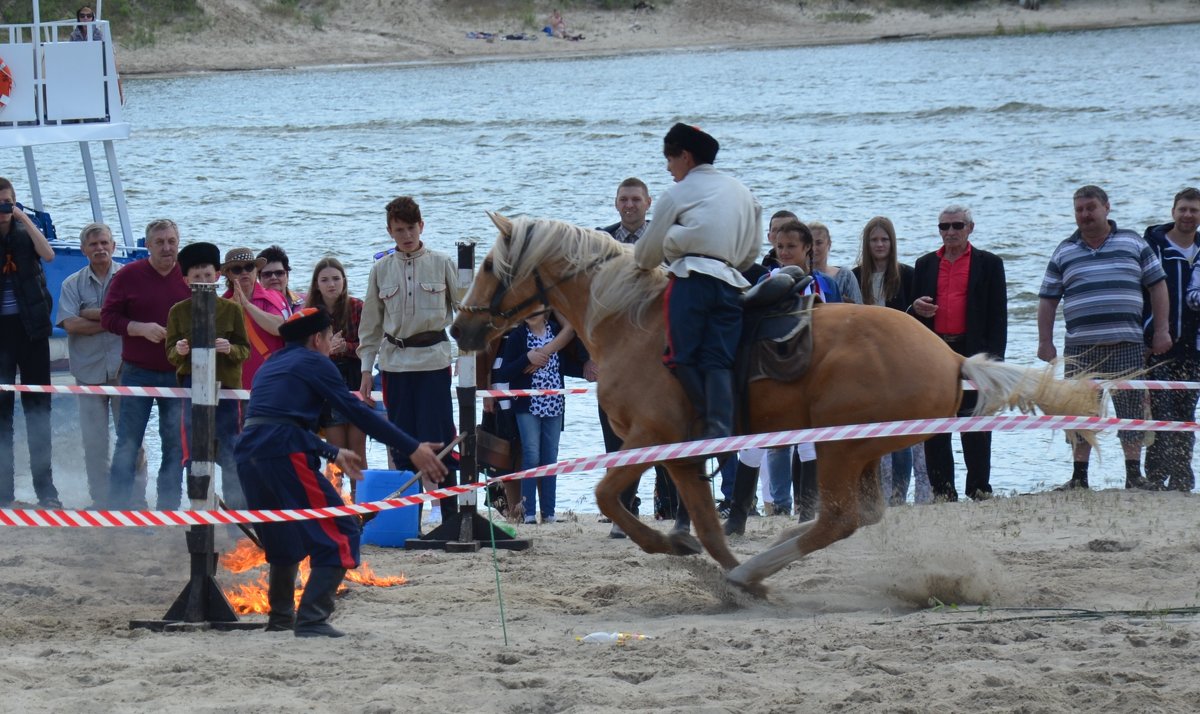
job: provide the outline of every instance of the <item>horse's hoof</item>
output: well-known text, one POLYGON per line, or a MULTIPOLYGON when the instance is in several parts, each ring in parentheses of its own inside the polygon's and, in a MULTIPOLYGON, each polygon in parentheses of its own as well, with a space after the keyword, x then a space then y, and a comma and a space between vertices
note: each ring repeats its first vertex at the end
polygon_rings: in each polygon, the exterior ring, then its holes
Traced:
POLYGON ((674 530, 666 537, 672 548, 671 554, 683 556, 700 554, 702 551, 702 547, 697 538, 687 531, 674 530))
POLYGON ((763 584, 761 580, 749 580, 745 579, 745 574, 741 572, 745 566, 738 566, 726 574, 726 579, 729 584, 746 593, 760 599, 765 599, 769 589, 763 584))

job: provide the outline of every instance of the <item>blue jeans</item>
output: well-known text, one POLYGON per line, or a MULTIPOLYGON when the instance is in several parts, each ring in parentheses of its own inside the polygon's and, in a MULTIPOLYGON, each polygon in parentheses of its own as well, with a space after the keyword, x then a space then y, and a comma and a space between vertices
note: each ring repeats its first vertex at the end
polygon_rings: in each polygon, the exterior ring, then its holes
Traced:
POLYGON ((687 278, 671 277, 664 298, 666 303, 668 343, 663 363, 672 368, 677 364, 691 366, 705 374, 714 370, 732 368, 742 326, 742 310, 739 302, 740 290, 717 278, 700 273, 693 273, 687 278))
POLYGON ((724 501, 732 501, 733 495, 734 485, 739 464, 739 460, 735 451, 729 458, 727 458, 720 468, 720 492, 724 501))
POLYGON ((766 457, 768 461, 769 489, 772 501, 777 510, 790 512, 793 501, 792 465, 793 445, 769 451, 766 457))
MULTIPOLYGON (((216 463, 221 469, 221 488, 219 492, 228 508, 237 510, 246 508, 246 504, 240 480, 237 474, 237 464, 234 455, 234 448, 240 435, 241 413, 239 399, 220 399, 215 414, 215 433, 217 444, 216 463)), ((192 435, 192 400, 186 399, 182 405, 184 429, 186 437, 184 464, 189 467, 195 450, 191 443, 192 435)), ((191 388, 191 378, 184 378, 183 388, 191 388)))
MULTIPOLYGON (((142 445, 152 406, 157 402, 162 456, 157 478, 157 495, 156 508, 160 510, 178 510, 182 496, 183 451, 181 435, 181 412, 183 400, 176 398, 126 397, 121 399, 117 427, 117 440, 112 459, 110 478, 110 506, 117 508, 129 508, 132 504, 132 488, 138 452, 142 445)), ((175 373, 143 369, 126 362, 121 367, 121 386, 178 387, 175 373)))
MULTIPOLYGON (((547 417, 536 416, 526 411, 516 413, 517 424, 521 439, 523 461, 522 465, 524 469, 555 463, 558 459, 559 443, 563 425, 563 416, 547 417)), ((541 478, 521 480, 522 498, 527 522, 535 516, 535 497, 544 521, 555 516, 556 486, 556 476, 546 476, 541 478)))

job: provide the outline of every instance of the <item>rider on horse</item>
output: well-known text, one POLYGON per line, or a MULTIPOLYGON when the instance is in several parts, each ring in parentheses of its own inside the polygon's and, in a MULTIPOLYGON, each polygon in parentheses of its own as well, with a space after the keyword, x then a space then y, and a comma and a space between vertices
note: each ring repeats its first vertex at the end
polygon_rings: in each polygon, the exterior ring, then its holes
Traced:
POLYGON ((664 297, 667 322, 667 347, 662 361, 679 380, 693 405, 706 418, 702 438, 718 438, 732 434, 734 408, 732 370, 743 319, 738 297, 750 285, 740 272, 754 264, 760 249, 761 206, 741 182, 716 170, 712 165, 720 147, 716 139, 697 128, 677 122, 665 136, 663 150, 668 169, 676 183, 656 199, 654 220, 634 248, 636 264, 643 270, 653 270, 665 261, 671 278, 664 297))

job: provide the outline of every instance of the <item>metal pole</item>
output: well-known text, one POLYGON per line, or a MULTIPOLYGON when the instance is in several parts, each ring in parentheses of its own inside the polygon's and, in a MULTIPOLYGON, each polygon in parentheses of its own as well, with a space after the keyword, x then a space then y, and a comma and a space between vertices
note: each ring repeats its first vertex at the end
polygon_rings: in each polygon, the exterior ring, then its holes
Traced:
POLYGON ((91 207, 94 222, 104 222, 102 207, 100 201, 94 166, 88 142, 82 140, 79 145, 91 207))
POLYGON ((115 149, 112 140, 104 140, 104 144, 110 179, 112 184, 118 217, 125 246, 131 248, 137 244, 133 233, 118 166, 115 149))
POLYGON ((34 154, 32 146, 24 146, 23 150, 29 183, 30 193, 33 201, 33 205, 36 210, 40 211, 44 210, 40 185, 34 154))

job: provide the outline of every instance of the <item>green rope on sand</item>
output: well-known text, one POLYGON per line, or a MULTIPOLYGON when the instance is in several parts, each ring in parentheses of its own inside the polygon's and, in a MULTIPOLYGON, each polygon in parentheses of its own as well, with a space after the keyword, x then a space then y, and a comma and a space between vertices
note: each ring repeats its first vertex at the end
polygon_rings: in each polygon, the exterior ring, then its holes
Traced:
POLYGON ((495 538, 496 526, 493 521, 493 511, 491 500, 484 495, 488 511, 489 532, 490 536, 493 566, 495 575, 496 588, 504 643, 505 647, 509 645, 507 634, 505 608, 502 593, 495 538))

